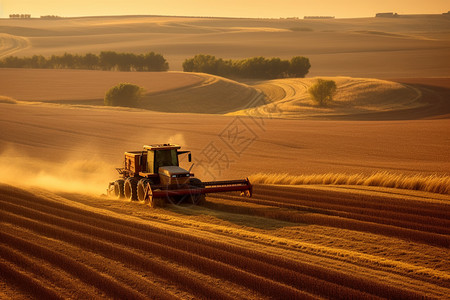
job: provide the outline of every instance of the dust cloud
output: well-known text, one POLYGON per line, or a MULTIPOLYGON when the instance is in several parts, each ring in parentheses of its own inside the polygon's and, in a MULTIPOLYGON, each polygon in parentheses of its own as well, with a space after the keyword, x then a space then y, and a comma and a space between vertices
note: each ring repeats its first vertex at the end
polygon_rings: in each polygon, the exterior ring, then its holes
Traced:
POLYGON ((55 162, 41 160, 16 151, 13 147, 9 147, 0 154, 0 182, 12 185, 19 188, 32 187, 37 187, 58 192, 73 192, 100 195, 105 193, 109 181, 117 177, 117 173, 114 166, 98 158, 81 159, 77 158, 68 158, 63 161, 55 162))
MULTIPOLYGON (((61 159, 53 161, 46 160, 28 155, 21 151, 12 145, 8 145, 3 152, 0 153, 0 183, 12 185, 19 188, 32 187, 37 187, 57 192, 71 192, 95 195, 105 194, 109 183, 119 178, 119 175, 115 168, 123 167, 123 152, 116 152, 114 162, 107 161, 98 153, 98 149, 92 146, 79 146, 78 149, 73 148, 71 152, 61 159)), ((124 150, 129 151, 141 150, 143 145, 147 144, 166 143, 171 143, 178 144, 185 148, 186 142, 183 134, 177 134, 166 136, 156 136, 152 134, 145 137, 140 137, 135 140, 143 141, 139 148, 133 147, 124 150)))

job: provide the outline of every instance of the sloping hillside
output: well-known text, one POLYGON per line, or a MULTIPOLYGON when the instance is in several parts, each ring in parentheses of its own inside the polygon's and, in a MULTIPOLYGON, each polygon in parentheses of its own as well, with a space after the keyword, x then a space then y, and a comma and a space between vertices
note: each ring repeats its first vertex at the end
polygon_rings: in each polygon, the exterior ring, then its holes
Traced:
POLYGON ((330 118, 338 116, 348 116, 369 113, 401 110, 421 107, 426 105, 420 101, 421 96, 421 92, 413 87, 395 82, 375 79, 362 78, 336 77, 324 78, 334 80, 337 86, 337 91, 334 97, 334 101, 325 107, 320 107, 313 100, 308 92, 309 87, 315 83, 318 78, 310 78, 302 79, 298 78, 273 80, 261 82, 254 86, 267 94, 267 104, 255 108, 251 108, 232 113, 235 115, 246 115, 277 118, 330 118))
POLYGON ((146 95, 142 102, 141 107, 151 110, 166 112, 193 113, 210 113, 208 114, 226 113, 251 107, 264 103, 265 95, 260 91, 250 86, 228 79, 216 76, 204 74, 197 74, 205 79, 200 84, 159 93, 151 93, 146 95))

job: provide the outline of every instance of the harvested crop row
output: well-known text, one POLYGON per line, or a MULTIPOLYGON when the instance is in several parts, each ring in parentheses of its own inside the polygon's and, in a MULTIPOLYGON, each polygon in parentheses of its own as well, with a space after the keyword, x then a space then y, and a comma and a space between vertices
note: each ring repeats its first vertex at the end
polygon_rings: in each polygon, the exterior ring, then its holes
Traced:
MULTIPOLYGON (((206 273, 226 280, 230 280, 273 297, 277 295, 288 297, 310 297, 306 293, 273 281, 235 268, 188 252, 131 237, 121 234, 110 232, 86 225, 84 234, 76 231, 82 231, 83 224, 72 224, 70 228, 60 227, 59 223, 64 221, 60 218, 52 218, 39 213, 29 211, 25 212, 24 206, 20 208, 28 218, 24 218, 13 213, 2 213, 2 218, 8 222, 67 242, 88 248, 93 251, 123 261, 130 264, 149 265, 150 260, 144 256, 116 246, 116 244, 122 244, 129 248, 136 248, 149 254, 167 258, 206 273), (58 225, 47 225, 42 223, 50 224, 55 220, 58 225)), ((165 275, 173 277, 183 277, 185 287, 195 293, 199 293, 203 296, 209 296, 214 295, 219 298, 229 298, 225 293, 207 286, 200 282, 192 282, 194 280, 168 269, 164 265, 156 266, 153 260, 150 267, 154 271, 158 266, 160 270, 157 274, 161 276, 165 275)), ((14 210, 11 205, 3 204, 5 206, 9 206, 9 210, 14 210)), ((68 220, 65 225, 70 225, 68 220)))
MULTIPOLYGON (((362 204, 358 206, 327 203, 327 199, 319 198, 315 200, 304 200, 301 195, 290 195, 289 197, 284 195, 272 195, 267 193, 261 194, 255 194, 255 197, 251 199, 245 199, 244 201, 260 204, 274 206, 291 209, 304 212, 305 211, 327 215, 334 216, 381 224, 389 225, 440 234, 450 234, 450 219, 428 217, 422 215, 419 209, 414 214, 410 213, 408 214, 386 209, 373 209, 365 207, 363 198, 361 200, 362 204)), ((237 199, 235 196, 225 195, 219 195, 220 198, 237 199)))
MULTIPOLYGON (((34 275, 28 277, 39 278, 39 281, 45 281, 47 287, 54 286, 57 291, 58 295, 68 298, 69 296, 79 298, 89 298, 95 295, 101 296, 100 291, 93 287, 93 283, 91 282, 84 283, 61 269, 50 267, 45 260, 38 259, 33 255, 19 251, 17 248, 11 248, 14 244, 7 246, 1 244, 0 249, 1 257, 5 260, 14 265, 14 269, 19 269, 34 275), (78 288, 76 290, 72 289, 74 285, 78 288), (69 293, 65 293, 65 291, 72 291, 69 293)), ((5 230, 5 225, 3 225, 3 230, 5 230)))
POLYGON ((365 208, 377 209, 385 211, 395 211, 407 214, 417 214, 420 209, 420 214, 426 216, 443 219, 450 219, 450 204, 436 203, 430 202, 409 200, 390 197, 386 195, 381 196, 373 195, 361 195, 335 191, 316 190, 308 188, 292 187, 279 186, 255 185, 255 194, 259 195, 263 195, 267 192, 272 194, 275 189, 278 195, 282 196, 287 199, 300 199, 332 204, 336 204, 355 207, 362 206, 365 208))
MULTIPOLYGON (((217 259, 223 257, 222 262, 232 262, 234 266, 241 266, 242 269, 249 269, 256 273, 258 270, 254 268, 258 266, 258 262, 246 259, 247 261, 235 256, 234 262, 231 254, 218 255, 221 253, 217 249, 225 250, 254 259, 256 258, 262 262, 271 262, 275 265, 283 265, 286 269, 307 274, 310 276, 316 277, 356 289, 366 291, 370 291, 375 294, 383 293, 391 296, 405 293, 404 291, 368 280, 317 266, 291 261, 275 256, 265 255, 259 252, 233 246, 215 241, 200 239, 194 236, 184 235, 174 231, 165 231, 155 227, 133 223, 120 219, 115 219, 101 215, 94 214, 92 219, 87 219, 84 215, 93 213, 86 211, 80 211, 78 215, 71 217, 87 224, 94 224, 99 227, 104 228, 111 228, 110 224, 98 223, 99 219, 109 220, 113 225, 112 231, 118 231, 125 230, 127 235, 131 235, 160 243, 167 244, 173 243, 178 249, 185 249, 190 252, 196 253, 202 256, 217 259), (208 249, 199 245, 208 245, 216 249, 208 249), (136 227, 142 227, 143 231, 136 232, 136 227), (156 236, 152 231, 160 232, 161 236, 156 236), (188 240, 194 241, 194 244, 187 244, 188 240)), ((278 280, 283 280, 286 274, 286 270, 276 272, 268 266, 262 266, 258 272, 265 272, 270 275, 278 280)), ((72 208, 51 201, 52 205, 61 206, 61 211, 56 211, 52 213, 55 215, 67 215, 67 210, 75 210, 72 208)), ((312 288, 312 291, 320 290, 322 294, 328 290, 321 289, 317 279, 312 288)), ((36 201, 27 204, 27 206, 36 206, 36 201)), ((52 207, 45 207, 45 211, 51 211, 52 207)), ((304 289, 309 289, 306 284, 304 289)), ((296 274, 298 278, 302 274, 296 274)), ((284 282, 289 284, 289 280, 284 282)), ((329 289, 334 285, 330 285, 329 289)), ((336 286, 332 289, 336 290, 336 286)))
MULTIPOLYGON (((283 281, 294 286, 301 282, 302 287, 308 290, 312 290, 316 292, 329 293, 328 295, 344 294, 348 296, 352 295, 356 297, 363 298, 367 297, 363 293, 344 288, 332 283, 327 283, 317 279, 311 278, 300 273, 278 268, 267 264, 248 259, 239 258, 232 254, 223 253, 223 251, 211 249, 204 249, 201 255, 217 259, 221 259, 233 266, 240 266, 244 269, 248 269, 257 273, 283 281)), ((197 253, 200 248, 205 248, 201 244, 193 245, 183 245, 183 240, 176 241, 177 248, 186 248, 187 252, 197 253)), ((167 258, 176 259, 182 259, 183 263, 189 262, 192 255, 183 258, 183 253, 177 253, 167 258)), ((134 244, 131 240, 134 238, 128 237, 129 242, 125 245, 129 247, 142 248, 142 242, 135 238, 134 242, 141 245, 134 244)), ((167 256, 170 251, 166 248, 161 248, 160 252, 154 254, 167 256)), ((108 232, 103 231, 97 235, 98 238, 107 236, 108 232)), ((202 263, 195 261, 189 265, 194 268, 202 263)), ((68 221, 61 219, 54 222, 60 224, 68 221)), ((16 213, 23 212, 27 209, 22 207, 21 210, 17 210, 16 213)), ((138 236, 145 235, 145 231, 140 234, 135 234, 138 236)), ((221 272, 227 271, 222 265, 221 272)), ((243 280, 249 280, 248 274, 246 278, 242 277, 243 280)), ((269 285, 271 290, 277 286, 269 285)), ((127 236, 122 236, 123 240, 127 240, 127 236)), ((211 273, 214 267, 210 267, 209 273, 211 273)), ((161 242, 164 241, 164 237, 161 237, 161 242)), ((40 218, 41 221, 49 221, 40 218)), ((143 250, 150 251, 149 249, 141 249, 143 250)), ((165 239, 170 239, 166 235, 165 239)), ((130 235, 129 230, 127 235, 130 235)), ((237 276, 237 273, 232 276, 237 276)), ((116 228, 119 230, 122 228, 116 228)), ((263 282, 264 280, 259 280, 263 282)))
MULTIPOLYGON (((390 289, 385 286, 381 287, 376 284, 369 281, 353 278, 349 278, 343 274, 336 273, 330 270, 321 269, 321 268, 302 265, 296 266, 285 262, 286 268, 289 269, 289 268, 297 270, 308 270, 310 274, 319 274, 319 277, 324 277, 333 282, 338 282, 365 290, 371 290, 375 291, 375 294, 382 290, 385 294, 391 292, 390 296, 402 294, 407 294, 407 292, 393 288, 390 289), (371 289, 370 286, 374 286, 378 288, 371 289), (343 278, 348 281, 338 279, 343 278)), ((344 295, 350 296, 352 294, 361 298, 363 294, 359 294, 348 290, 343 294, 346 288, 333 286, 333 284, 324 285, 320 280, 310 282, 310 287, 306 284, 308 278, 304 276, 302 277, 297 274, 293 274, 294 276, 290 283, 299 282, 295 280, 303 279, 300 281, 305 285, 305 289, 310 289, 314 284, 316 292, 321 289, 323 295, 328 291, 335 295, 337 291, 344 295)), ((86 219, 81 215, 71 216, 64 210, 57 212, 52 212, 53 215, 59 215, 63 214, 66 218, 76 219, 88 224, 93 224, 99 227, 108 227, 108 224, 101 223, 100 224, 93 219, 86 219)), ((273 274, 274 277, 287 278, 290 273, 285 270, 276 271, 276 268, 265 265, 258 266, 256 263, 255 267, 259 267, 260 271, 259 272, 264 271, 268 274, 273 274)), ((242 258, 236 257, 233 258, 233 255, 222 253, 223 257, 223 260, 231 260, 232 264, 240 265, 244 268, 250 268, 255 262, 250 260, 247 264, 242 258)), ((125 228, 128 235, 143 237, 152 241, 156 237, 145 236, 145 232, 136 232, 130 228, 125 228)), ((200 254, 206 255, 211 251, 211 257, 220 257, 220 252, 213 249, 206 249, 200 254)), ((188 250, 191 246, 191 251, 197 253, 201 245, 188 245, 188 250)), ((183 244, 179 241, 175 241, 177 247, 183 248, 183 244)), ((124 230, 123 227, 116 224, 116 231, 124 230)), ((24 212, 23 207, 15 211, 18 213, 24 212)), ((51 207, 40 208, 45 211, 51 210, 51 207)), ((37 206, 34 201, 27 206, 37 206)), ((166 234, 164 238, 169 239, 171 235, 166 234)), ((262 261, 267 260, 267 256, 260 260, 262 261)), ((258 270, 253 267, 252 271, 258 272, 258 270)), ((99 237, 104 236, 104 232, 102 232, 99 237)), ((246 253, 250 256, 256 253, 246 253)), ((100 218, 105 218, 105 216, 96 216, 100 218)), ((283 262, 277 261, 278 265, 283 262)), ((59 223, 64 220, 60 220, 56 222, 59 223)), ((70 207, 65 208, 70 210, 70 207)), ((126 237, 121 237, 126 240, 126 237)), ((179 255, 174 256, 179 258, 179 255)), ((131 246, 129 243, 127 246, 131 246)))
POLYGON ((20 271, 15 267, 11 266, 1 261, 0 262, 0 279, 5 282, 14 286, 30 296, 42 299, 47 299, 51 300, 56 299, 64 299, 59 296, 57 292, 45 286, 40 282, 34 279, 32 275, 20 271))
MULTIPOLYGON (((258 209, 242 207, 237 204, 208 204, 209 208, 221 210, 234 213, 241 213, 276 219, 299 223, 310 224, 354 230, 402 238, 443 247, 450 247, 450 237, 444 234, 422 231, 420 226, 418 226, 419 230, 415 229, 397 227, 392 225, 375 223, 368 221, 366 217, 362 220, 352 219, 350 215, 334 216, 329 214, 309 213, 300 212, 269 209, 258 209)), ((249 199, 236 199, 236 197, 227 195, 214 195, 218 198, 238 201, 240 202, 244 201, 246 202, 277 207, 286 207, 282 199, 275 201, 258 199, 257 197, 249 199)))
MULTIPOLYGON (((146 299, 145 295, 141 295, 132 289, 114 280, 95 271, 91 268, 55 251, 39 245, 32 243, 20 238, 4 233, 0 233, 1 239, 9 245, 29 255, 37 257, 53 263, 54 264, 67 271, 77 278, 91 284, 112 297, 120 297, 125 298, 130 297, 136 299, 146 299)), ((155 292, 155 295, 164 295, 160 292, 155 292)), ((7 220, 9 218, 5 216, 7 220)))
MULTIPOLYGON (((143 295, 147 298, 150 294, 153 298, 164 299, 173 299, 175 295, 182 295, 189 298, 193 296, 182 291, 166 281, 160 279, 150 272, 146 272, 138 268, 134 268, 119 261, 109 259, 81 247, 74 246, 68 243, 33 232, 27 229, 4 223, 2 231, 11 236, 18 237, 37 247, 48 249, 71 260, 75 260, 76 263, 91 270, 98 278, 105 278, 119 284, 132 291, 131 296, 135 293, 143 295)), ((64 295, 64 298, 72 298, 83 299, 95 297, 103 300, 109 293, 96 288, 96 281, 90 281, 85 279, 93 276, 89 274, 78 279, 70 266, 60 264, 60 260, 41 258, 33 252, 22 251, 19 246, 14 248, 14 255, 26 258, 19 260, 12 260, 16 265, 20 266, 25 263, 26 270, 30 268, 34 278, 43 278, 55 285, 59 288, 59 294, 64 295), (68 285, 64 284, 65 280, 68 280, 68 285), (48 277, 52 278, 47 280, 48 277)))

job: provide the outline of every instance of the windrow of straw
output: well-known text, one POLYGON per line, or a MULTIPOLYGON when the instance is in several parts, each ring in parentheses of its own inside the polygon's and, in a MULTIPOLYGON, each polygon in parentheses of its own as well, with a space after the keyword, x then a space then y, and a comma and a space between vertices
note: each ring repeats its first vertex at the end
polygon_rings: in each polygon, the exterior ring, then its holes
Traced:
POLYGON ((371 174, 372 175, 359 174, 329 173, 323 174, 301 175, 259 173, 250 176, 251 183, 266 184, 295 185, 353 185, 372 186, 393 188, 413 190, 444 194, 450 194, 450 175, 423 175, 419 174, 413 175, 395 174, 384 171, 371 174))

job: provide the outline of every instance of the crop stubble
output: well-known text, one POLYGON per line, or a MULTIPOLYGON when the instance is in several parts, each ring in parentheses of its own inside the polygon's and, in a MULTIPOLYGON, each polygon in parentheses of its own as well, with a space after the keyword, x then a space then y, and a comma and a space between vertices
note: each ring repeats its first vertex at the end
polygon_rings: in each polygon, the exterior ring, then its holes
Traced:
MULTIPOLYGON (((71 276, 83 287, 74 296, 92 293, 98 297, 105 295, 110 297, 125 296, 138 299, 150 296, 160 298, 188 297, 241 298, 308 298, 320 296, 338 298, 419 298, 434 290, 434 296, 443 295, 450 278, 447 273, 437 279, 415 274, 398 274, 408 279, 414 286, 418 282, 424 285, 415 290, 408 285, 403 286, 381 281, 371 274, 366 277, 302 260, 303 251, 298 251, 298 259, 266 252, 262 248, 232 244, 220 240, 220 236, 210 239, 131 220, 106 215, 61 203, 13 188, 3 188, 0 202, 3 227, 1 234, 2 269, 5 281, 15 287, 18 293, 30 293, 34 295, 72 295, 67 283, 71 276), (119 264, 118 270, 98 267, 101 261, 114 261, 119 264), (69 254, 77 248, 90 258, 81 261, 69 254), (61 279, 55 282, 54 277, 61 272, 61 279), (45 268, 40 269, 35 266, 44 263, 45 268), (28 259, 33 263, 24 263, 28 259)), ((412 230, 407 227, 411 224, 401 219, 414 212, 407 208, 411 204, 391 203, 378 197, 368 197, 359 202, 359 206, 368 205, 368 214, 396 209, 399 213, 398 224, 384 225, 391 219, 368 216, 365 221, 363 212, 351 212, 358 207, 358 200, 344 193, 332 195, 324 193, 304 193, 286 188, 257 186, 253 202, 288 207, 282 211, 272 210, 273 214, 267 217, 285 219, 289 212, 294 216, 306 208, 317 211, 306 223, 342 228, 349 224, 356 223, 347 229, 359 230, 360 223, 367 224, 381 235, 392 235, 422 243, 437 244, 435 239, 427 240, 422 237, 446 229, 438 226, 412 230), (408 229, 414 237, 394 234, 408 229), (333 207, 328 209, 323 207, 324 203, 333 207)), ((256 214, 264 210, 258 209, 252 211, 230 200, 228 206, 220 204, 221 199, 229 196, 211 198, 208 205, 219 211, 229 209, 232 205, 237 213, 256 214)), ((441 213, 433 218, 446 224, 448 216, 438 204, 427 206, 416 203, 417 215, 432 214, 441 208, 441 213)), ((448 233, 438 233, 443 238, 437 242, 438 246, 448 249, 448 245, 440 244, 448 238, 448 233)), ((426 216, 414 223, 419 227, 428 222, 430 217, 426 216)))

